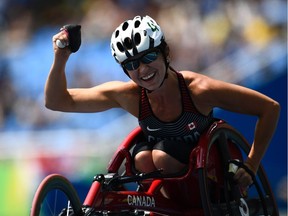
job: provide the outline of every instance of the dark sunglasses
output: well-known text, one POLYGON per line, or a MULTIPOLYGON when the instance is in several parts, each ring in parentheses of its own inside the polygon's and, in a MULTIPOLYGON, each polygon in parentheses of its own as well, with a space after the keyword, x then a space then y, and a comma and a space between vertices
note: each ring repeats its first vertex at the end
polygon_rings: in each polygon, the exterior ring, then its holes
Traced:
POLYGON ((128 61, 123 63, 122 66, 124 68, 127 70, 135 70, 139 68, 140 64, 140 62, 145 63, 143 64, 148 64, 154 61, 158 58, 160 52, 156 50, 157 51, 152 51, 134 60, 128 61))

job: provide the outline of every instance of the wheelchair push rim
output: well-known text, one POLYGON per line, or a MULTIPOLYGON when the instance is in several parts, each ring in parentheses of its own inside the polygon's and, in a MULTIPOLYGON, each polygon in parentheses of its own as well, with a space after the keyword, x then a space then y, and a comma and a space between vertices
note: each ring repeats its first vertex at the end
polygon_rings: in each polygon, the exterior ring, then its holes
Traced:
POLYGON ((205 214, 210 216, 227 215, 225 214, 242 216, 251 215, 270 215, 275 216, 279 215, 278 210, 274 196, 264 170, 261 164, 256 175, 256 180, 260 186, 261 192, 257 191, 253 185, 249 190, 247 194, 235 199, 227 198, 228 188, 226 177, 222 178, 214 174, 220 171, 220 175, 224 176, 227 161, 220 160, 216 161, 212 161, 216 158, 223 158, 223 149, 219 149, 218 144, 222 138, 221 137, 224 133, 225 140, 228 150, 226 157, 226 159, 236 159, 245 160, 250 150, 250 146, 243 136, 239 134, 236 130, 229 126, 225 123, 213 131, 208 138, 206 154, 204 159, 205 163, 203 167, 198 168, 199 181, 199 185, 202 196, 201 195, 202 204, 205 214), (211 192, 212 185, 217 187, 211 192), (261 193, 264 193, 264 199, 261 199, 261 193))

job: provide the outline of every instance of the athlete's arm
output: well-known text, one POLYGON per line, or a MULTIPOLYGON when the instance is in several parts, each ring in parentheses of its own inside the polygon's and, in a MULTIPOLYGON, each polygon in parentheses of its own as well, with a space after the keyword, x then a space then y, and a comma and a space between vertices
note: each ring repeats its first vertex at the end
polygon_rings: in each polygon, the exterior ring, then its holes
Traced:
POLYGON ((67 89, 67 85, 65 71, 65 67, 69 57, 71 53, 68 48, 61 49, 57 47, 55 43, 56 39, 60 39, 63 41, 67 41, 67 37, 62 31, 53 37, 54 59, 53 63, 51 67, 50 72, 46 81, 45 90, 45 106, 50 109, 54 110, 70 112, 98 112, 106 110, 111 108, 118 107, 125 107, 125 97, 121 95, 128 91, 129 87, 132 84, 121 82, 109 82, 92 88, 80 89, 67 89))
POLYGON ((256 91, 241 86, 212 79, 202 75, 196 75, 195 81, 191 81, 191 89, 194 88, 197 95, 196 104, 200 104, 200 106, 207 107, 210 109, 217 107, 230 111, 249 115, 253 115, 258 117, 257 123, 255 127, 254 140, 252 147, 247 159, 246 164, 255 174, 263 157, 267 149, 271 139, 277 126, 280 110, 280 106, 278 102, 256 91))

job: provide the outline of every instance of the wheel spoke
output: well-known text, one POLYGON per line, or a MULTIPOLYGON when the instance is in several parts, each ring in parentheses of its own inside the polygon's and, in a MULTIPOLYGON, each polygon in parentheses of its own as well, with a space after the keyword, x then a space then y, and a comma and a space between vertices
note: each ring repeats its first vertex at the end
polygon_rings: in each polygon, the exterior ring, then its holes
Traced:
POLYGON ((81 210, 82 205, 78 196, 75 190, 72 185, 67 179, 62 176, 56 174, 52 174, 44 179, 38 188, 34 197, 30 216, 45 216, 50 215, 48 216, 59 215, 64 210, 62 209, 67 209, 67 215, 70 215, 68 210, 70 206, 76 214, 81 214, 82 208, 81 210))

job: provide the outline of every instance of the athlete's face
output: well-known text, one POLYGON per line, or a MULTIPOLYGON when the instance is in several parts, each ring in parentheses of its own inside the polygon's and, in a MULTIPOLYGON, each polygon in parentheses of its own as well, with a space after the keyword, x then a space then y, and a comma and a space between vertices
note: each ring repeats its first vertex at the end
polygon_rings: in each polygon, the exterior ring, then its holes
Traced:
POLYGON ((162 53, 158 50, 152 50, 152 51, 147 53, 147 52, 140 53, 122 64, 122 67, 126 69, 131 79, 137 84, 151 91, 155 90, 156 89, 161 85, 165 76, 166 71, 166 67, 164 61, 162 53))

